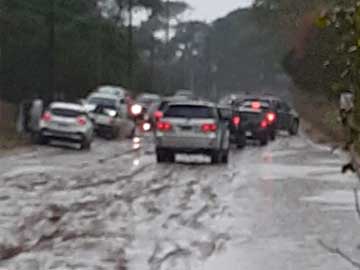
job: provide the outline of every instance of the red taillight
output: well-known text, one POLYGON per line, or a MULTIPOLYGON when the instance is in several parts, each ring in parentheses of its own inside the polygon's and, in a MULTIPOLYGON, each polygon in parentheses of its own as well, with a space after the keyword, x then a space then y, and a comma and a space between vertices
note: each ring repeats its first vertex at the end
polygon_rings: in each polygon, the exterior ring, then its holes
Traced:
POLYGON ((269 123, 273 123, 276 119, 276 117, 275 113, 271 112, 267 114, 266 117, 269 122, 269 123))
POLYGON ((161 111, 158 111, 154 112, 154 117, 156 121, 159 121, 163 116, 163 112, 161 111))
POLYGON ((78 117, 77 119, 77 123, 81 126, 83 126, 87 124, 87 122, 86 118, 82 117, 78 117))
POLYGON ((52 117, 51 113, 49 112, 45 112, 42 117, 42 120, 46 122, 50 122, 52 117))
POLYGON ((157 129, 160 131, 167 132, 165 131, 170 131, 172 128, 171 124, 168 122, 158 122, 157 125, 157 129))
POLYGON ((255 102, 252 102, 251 107, 252 105, 252 109, 260 109, 261 107, 261 103, 257 101, 253 101, 255 102))
POLYGON ((217 125, 212 123, 213 124, 203 124, 201 127, 202 132, 207 133, 212 132, 216 132, 217 130, 217 125))
POLYGON ((237 128, 240 124, 241 120, 239 116, 234 116, 232 120, 232 122, 237 128))
POLYGON ((262 120, 260 124, 261 128, 266 128, 268 125, 268 123, 266 119, 262 120))

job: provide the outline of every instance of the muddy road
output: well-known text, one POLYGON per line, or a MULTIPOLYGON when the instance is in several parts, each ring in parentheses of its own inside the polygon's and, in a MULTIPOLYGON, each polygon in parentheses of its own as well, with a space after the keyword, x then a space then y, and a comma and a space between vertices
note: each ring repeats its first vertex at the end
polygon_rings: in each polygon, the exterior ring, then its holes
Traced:
POLYGON ((151 270, 211 270, 220 269, 235 270, 290 269, 294 270, 313 269, 352 269, 351 265, 335 255, 330 254, 319 245, 319 239, 345 250, 348 254, 359 257, 360 227, 354 211, 352 188, 357 187, 357 178, 352 175, 340 175, 340 167, 347 160, 344 154, 313 144, 303 136, 291 138, 285 136, 264 148, 248 147, 243 150, 232 150, 230 163, 226 166, 211 166, 205 158, 179 157, 178 163, 172 165, 156 164, 151 143, 145 141, 137 151, 132 142, 114 142, 96 141, 90 153, 57 146, 35 148, 23 154, 0 157, 0 268, 12 270, 82 269, 151 270))

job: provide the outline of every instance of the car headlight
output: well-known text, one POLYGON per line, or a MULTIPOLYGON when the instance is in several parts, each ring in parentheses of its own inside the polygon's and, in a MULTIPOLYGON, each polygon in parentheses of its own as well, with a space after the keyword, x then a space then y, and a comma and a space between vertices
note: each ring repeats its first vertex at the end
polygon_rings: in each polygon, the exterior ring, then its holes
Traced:
POLYGON ((131 111, 132 115, 136 116, 141 114, 143 109, 141 105, 137 104, 135 104, 131 106, 131 111))
POLYGON ((110 117, 115 117, 117 114, 118 113, 114 110, 108 110, 107 113, 110 117))

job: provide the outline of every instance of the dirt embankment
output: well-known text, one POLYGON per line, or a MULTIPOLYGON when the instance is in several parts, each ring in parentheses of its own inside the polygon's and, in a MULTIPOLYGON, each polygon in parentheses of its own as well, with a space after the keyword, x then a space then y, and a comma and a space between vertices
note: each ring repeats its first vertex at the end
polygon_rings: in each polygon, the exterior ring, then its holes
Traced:
POLYGON ((316 93, 311 93, 293 88, 294 100, 294 104, 302 119, 303 130, 317 143, 330 144, 337 146, 341 146, 345 143, 345 138, 342 126, 339 120, 338 107, 336 103, 329 101, 326 97, 316 93))

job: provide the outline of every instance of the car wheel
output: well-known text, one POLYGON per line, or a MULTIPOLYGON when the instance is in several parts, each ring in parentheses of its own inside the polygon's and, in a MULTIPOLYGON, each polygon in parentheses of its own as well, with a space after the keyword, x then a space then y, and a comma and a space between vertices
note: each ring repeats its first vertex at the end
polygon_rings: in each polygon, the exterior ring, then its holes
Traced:
POLYGON ((268 143, 268 138, 269 137, 265 136, 264 137, 260 139, 260 145, 262 146, 266 146, 268 143))
POLYGON ((167 152, 169 153, 166 153, 166 158, 169 163, 174 163, 175 161, 175 154, 171 152, 167 152))
POLYGON ((47 137, 43 136, 40 134, 38 134, 34 140, 37 144, 41 145, 45 145, 49 144, 49 139, 47 137))
POLYGON ((84 150, 89 150, 91 147, 91 142, 87 140, 84 140, 81 144, 81 149, 84 150))
POLYGON ((270 135, 270 138, 273 142, 276 138, 276 130, 275 129, 273 130, 272 131, 270 135))
POLYGON ((156 150, 156 158, 158 163, 163 163, 167 161, 167 155, 166 155, 167 153, 165 151, 161 150, 156 150))
POLYGON ((246 140, 244 139, 242 139, 238 141, 236 147, 239 149, 241 149, 245 147, 246 145, 246 140))
POLYGON ((214 151, 211 155, 211 163, 214 164, 218 164, 220 162, 220 158, 221 156, 219 151, 214 151))
POLYGON ((292 136, 294 136, 298 134, 299 126, 299 122, 298 120, 294 120, 289 131, 289 134, 292 136))
POLYGON ((229 151, 227 150, 226 152, 225 150, 222 156, 222 163, 227 164, 228 164, 229 160, 229 151))

